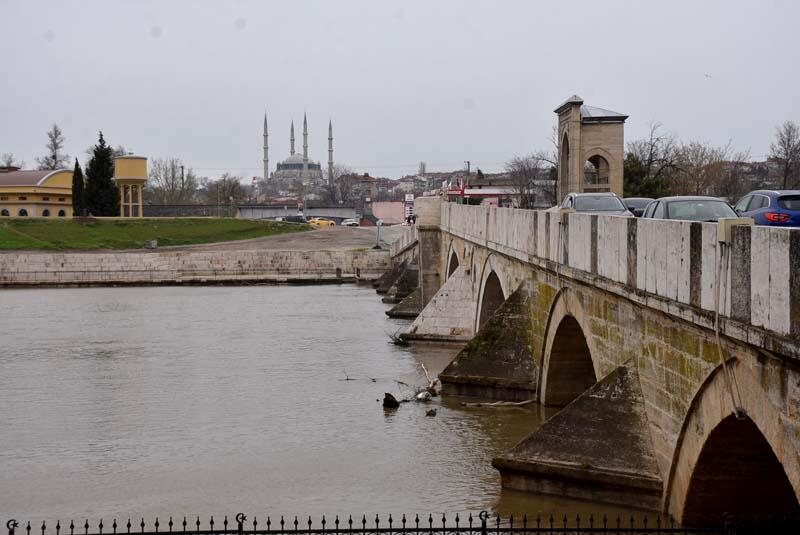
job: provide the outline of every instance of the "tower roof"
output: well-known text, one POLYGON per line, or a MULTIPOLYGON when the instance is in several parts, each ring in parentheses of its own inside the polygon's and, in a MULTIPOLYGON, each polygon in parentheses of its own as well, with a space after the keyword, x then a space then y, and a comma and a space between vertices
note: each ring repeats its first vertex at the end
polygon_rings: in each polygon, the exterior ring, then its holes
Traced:
POLYGON ((566 108, 570 106, 575 104, 579 105, 583 104, 583 99, 574 93, 573 95, 566 100, 561 104, 553 111, 556 113, 560 113, 566 108))
POLYGON ((627 115, 607 109, 586 105, 582 105, 580 109, 582 123, 603 123, 624 122, 628 117, 627 115))

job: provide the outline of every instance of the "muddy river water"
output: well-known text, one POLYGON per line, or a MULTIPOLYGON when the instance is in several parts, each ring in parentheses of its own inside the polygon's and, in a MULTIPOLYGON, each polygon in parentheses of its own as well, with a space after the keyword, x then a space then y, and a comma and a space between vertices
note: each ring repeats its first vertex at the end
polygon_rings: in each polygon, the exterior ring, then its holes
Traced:
POLYGON ((430 404, 406 403, 397 411, 385 412, 378 401, 386 391, 407 398, 412 392, 402 383, 423 384, 422 362, 435 374, 456 354, 452 347, 430 346, 398 347, 388 343, 389 335, 408 321, 387 319, 384 306, 371 288, 351 285, 318 286, 176 287, 1 290, 0 304, 0 516, 34 520, 212 514, 303 514, 492 511, 602 512, 605 508, 566 499, 500 491, 499 475, 490 465, 491 458, 534 430, 546 416, 540 407, 467 409, 456 398, 437 399, 430 404), (424 414, 431 406, 438 409, 435 418, 424 414))

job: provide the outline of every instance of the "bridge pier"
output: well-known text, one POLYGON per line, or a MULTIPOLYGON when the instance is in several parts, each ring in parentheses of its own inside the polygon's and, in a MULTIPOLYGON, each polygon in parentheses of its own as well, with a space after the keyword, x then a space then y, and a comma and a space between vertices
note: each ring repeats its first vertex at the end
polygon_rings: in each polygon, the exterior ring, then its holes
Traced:
POLYGON ((663 483, 650 437, 648 420, 644 408, 644 402, 635 368, 619 367, 589 389, 511 450, 493 459, 492 465, 500 471, 503 487, 655 510, 661 509, 663 483))

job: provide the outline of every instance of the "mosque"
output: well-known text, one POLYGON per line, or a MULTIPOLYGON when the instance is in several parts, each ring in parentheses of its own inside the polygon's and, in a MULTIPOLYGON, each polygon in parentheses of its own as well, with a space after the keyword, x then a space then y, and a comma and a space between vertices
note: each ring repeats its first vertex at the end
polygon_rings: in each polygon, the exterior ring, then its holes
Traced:
MULTIPOLYGON (((290 154, 286 159, 278 163, 275 171, 270 176, 269 169, 268 123, 266 113, 264 117, 263 134, 264 143, 263 147, 264 155, 263 161, 264 169, 264 177, 282 180, 300 180, 305 186, 323 185, 323 174, 321 164, 310 160, 308 154, 308 131, 307 118, 305 114, 303 120, 303 151, 302 155, 295 153, 295 137, 293 120, 290 129, 290 154)), ((333 177, 333 145, 332 124, 329 120, 328 153, 328 176, 333 177)))

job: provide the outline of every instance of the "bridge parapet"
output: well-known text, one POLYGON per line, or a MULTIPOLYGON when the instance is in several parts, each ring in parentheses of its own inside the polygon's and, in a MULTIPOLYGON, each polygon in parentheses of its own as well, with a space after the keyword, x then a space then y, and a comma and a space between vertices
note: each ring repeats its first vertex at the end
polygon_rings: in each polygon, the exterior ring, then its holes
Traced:
MULTIPOLYGON (((606 290, 707 327, 713 326, 717 280, 717 256, 723 252, 717 240, 717 225, 712 223, 648 220, 578 213, 567 214, 562 223, 557 212, 460 205, 444 202, 441 206, 440 228, 445 232, 508 256, 587 282, 606 290)), ((729 337, 788 356, 800 358, 800 229, 740 226, 733 229, 720 283, 721 331, 729 337)))

